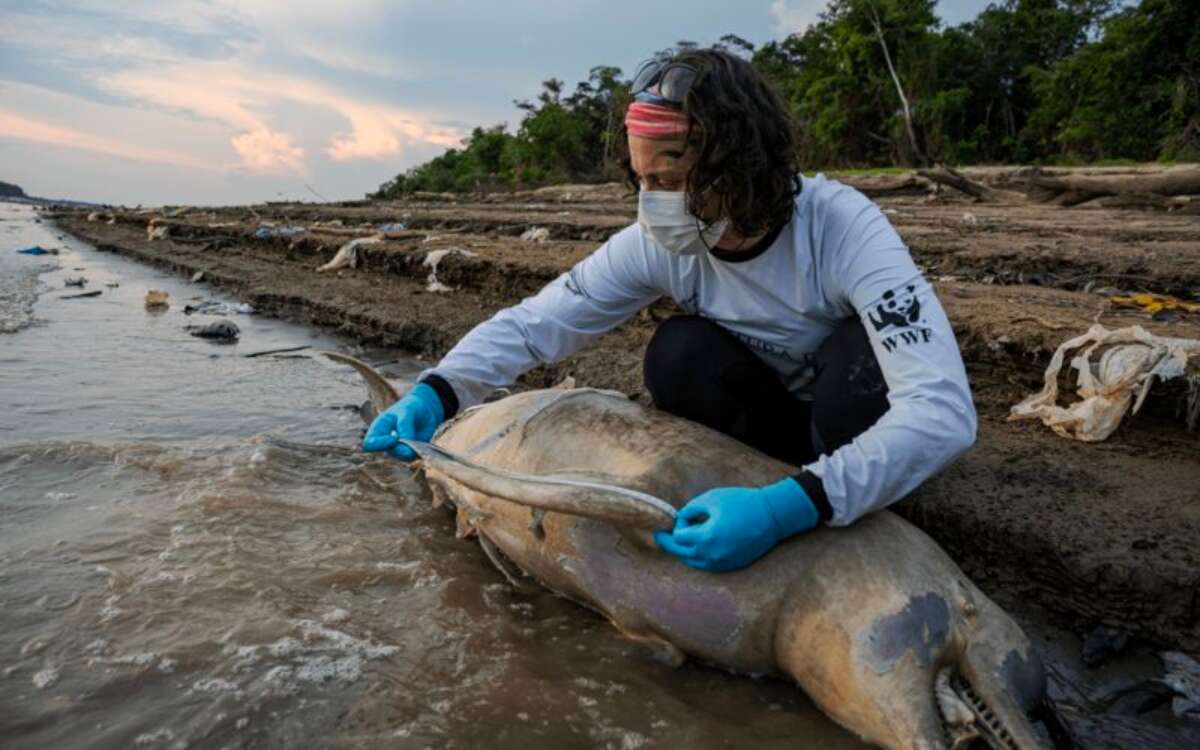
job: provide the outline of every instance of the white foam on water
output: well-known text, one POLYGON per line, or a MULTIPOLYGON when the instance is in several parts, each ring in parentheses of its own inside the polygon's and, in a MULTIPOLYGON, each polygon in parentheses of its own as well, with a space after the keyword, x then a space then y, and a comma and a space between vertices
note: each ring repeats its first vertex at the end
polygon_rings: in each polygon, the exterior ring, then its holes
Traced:
POLYGON ((241 690, 237 684, 221 678, 204 678, 193 682, 191 690, 195 692, 210 694, 228 693, 241 694, 241 690))
POLYGON ((322 623, 331 624, 339 623, 348 620, 350 617, 350 613, 346 610, 341 608, 337 608, 321 616, 322 623))
POLYGON ((159 658, 159 654, 152 652, 146 652, 144 653, 138 653, 107 659, 107 663, 117 665, 125 665, 143 668, 153 665, 159 658))
POLYGON ((279 657, 288 657, 303 651, 304 647, 303 643, 297 639, 292 637, 285 637, 267 646, 267 650, 272 656, 279 657))
POLYGON ((112 621, 123 613, 123 610, 114 605, 122 598, 118 595, 110 595, 106 600, 104 605, 99 611, 100 618, 99 621, 102 624, 112 621))
POLYGON ((32 680, 33 685, 40 689, 44 689, 54 684, 60 678, 60 672, 54 665, 47 664, 44 668, 33 675, 32 680))
POLYGON ((364 659, 357 656, 349 656, 336 659, 326 656, 318 656, 303 663, 295 672, 295 678, 302 682, 321 684, 335 679, 345 683, 356 682, 361 676, 364 659))
POLYGON ((136 746, 142 747, 164 742, 169 742, 175 739, 175 735, 170 729, 163 728, 148 733, 144 733, 136 737, 134 741, 136 746))

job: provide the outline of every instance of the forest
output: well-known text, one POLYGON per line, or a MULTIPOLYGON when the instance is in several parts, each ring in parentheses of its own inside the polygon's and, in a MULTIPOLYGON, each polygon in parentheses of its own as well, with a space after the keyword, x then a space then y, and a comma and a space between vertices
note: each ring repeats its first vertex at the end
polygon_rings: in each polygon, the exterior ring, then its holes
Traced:
MULTIPOLYGON (((806 170, 988 164, 1073 164, 1200 161, 1200 3, 1196 0, 1008 0, 991 4, 972 21, 947 27, 937 15, 937 0, 831 0, 819 19, 802 32, 759 46, 732 34, 711 45, 745 57, 773 82, 793 112, 800 160, 806 170)), ((561 79, 546 79, 535 99, 515 102, 523 114, 514 130, 504 123, 478 127, 456 148, 394 177, 368 197, 388 198, 417 191, 464 191, 622 179, 621 119, 629 99, 629 82, 621 68, 597 64, 571 91, 561 79)), ((695 41, 681 40, 675 49, 699 46, 695 41)))

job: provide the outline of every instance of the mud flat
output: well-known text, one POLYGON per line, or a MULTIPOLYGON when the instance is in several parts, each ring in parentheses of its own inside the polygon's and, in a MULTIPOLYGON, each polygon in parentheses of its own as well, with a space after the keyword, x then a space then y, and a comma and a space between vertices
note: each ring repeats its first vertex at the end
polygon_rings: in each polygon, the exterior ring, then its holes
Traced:
MULTIPOLYGON (((1112 307, 1108 298, 1120 291, 1147 291, 1194 299, 1200 292, 1200 216, 1176 211, 975 203, 955 193, 928 196, 901 193, 878 198, 937 288, 963 347, 981 419, 978 445, 954 465, 896 508, 938 540, 989 595, 1037 605, 1060 623, 1082 634, 1101 624, 1130 632, 1155 646, 1200 651, 1200 433, 1187 431, 1182 415, 1188 393, 1178 383, 1155 386, 1145 409, 1103 444, 1082 444, 1058 437, 1040 424, 1006 422, 1010 406, 1039 388, 1046 364, 1057 345, 1099 323, 1111 328, 1137 324, 1156 334, 1200 339, 1200 314, 1157 321, 1144 311, 1112 307)), ((635 204, 620 186, 566 186, 536 191, 480 196, 419 195, 408 201, 111 211, 55 213, 58 226, 100 247, 225 287, 264 312, 338 330, 372 346, 394 347, 434 361, 475 324, 539 289, 635 218, 635 204), (348 240, 375 234, 385 225, 381 241, 359 246, 356 266, 317 273, 348 240), (305 230, 291 236, 264 236, 290 225, 305 230), (543 242, 520 238, 539 227, 549 234, 543 242)), ((641 354, 658 321, 676 311, 666 300, 650 307, 582 353, 526 375, 524 386, 548 386, 571 374, 580 385, 617 389, 642 400, 641 354)))

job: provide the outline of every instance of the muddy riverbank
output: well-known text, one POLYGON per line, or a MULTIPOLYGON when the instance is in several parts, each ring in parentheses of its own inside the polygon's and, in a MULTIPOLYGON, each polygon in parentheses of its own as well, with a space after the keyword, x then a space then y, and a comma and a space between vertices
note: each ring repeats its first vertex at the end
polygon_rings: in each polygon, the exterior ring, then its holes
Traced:
MULTIPOLYGON (((1078 633, 1106 624, 1160 645, 1200 652, 1200 434, 1187 431, 1179 414, 1187 394, 1177 386, 1156 388, 1145 409, 1104 444, 1066 442, 1038 424, 1006 422, 1011 405, 1040 386, 1043 367, 1058 344, 1098 322, 1110 328, 1138 324, 1157 334, 1200 338, 1200 315, 1158 321, 1142 311, 1113 308, 1108 297, 1127 289, 1193 296, 1200 288, 1200 217, 1158 212, 1043 206, 991 206, 948 195, 933 200, 909 195, 879 200, 936 284, 964 349, 981 418, 979 443, 971 452, 897 508, 938 540, 985 589, 999 598, 1032 602, 1078 633)), ((634 219, 634 203, 614 186, 466 198, 434 195, 406 202, 120 211, 105 216, 71 212, 54 215, 59 226, 96 246, 190 276, 197 273, 269 314, 328 327, 371 346, 394 348, 433 362, 473 325, 533 292, 595 248, 598 242, 634 219), (359 247, 357 266, 317 273, 346 241, 382 230, 382 241, 359 247), (539 227, 549 235, 543 242, 520 237, 539 227)), ((528 374, 522 384, 546 386, 570 374, 581 385, 618 389, 644 400, 640 357, 657 321, 673 312, 673 304, 661 301, 577 356, 528 374)))

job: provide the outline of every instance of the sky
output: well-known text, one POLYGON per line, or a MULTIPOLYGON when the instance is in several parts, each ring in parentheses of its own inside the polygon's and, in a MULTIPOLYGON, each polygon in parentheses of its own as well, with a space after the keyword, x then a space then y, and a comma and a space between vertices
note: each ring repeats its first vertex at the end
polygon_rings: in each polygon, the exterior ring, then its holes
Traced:
MULTIPOLYGON (((133 205, 191 204, 220 205, 288 199, 358 199, 391 177, 458 144, 477 125, 520 122, 514 100, 536 97, 545 78, 560 77, 571 89, 596 64, 617 65, 628 74, 649 54, 684 38, 706 45, 731 32, 760 45, 805 28, 827 4, 821 0, 449 0, 0 0, 0 180, 17 183, 31 195, 133 205)), ((971 20, 989 0, 941 0, 938 13, 948 25, 971 20)))

